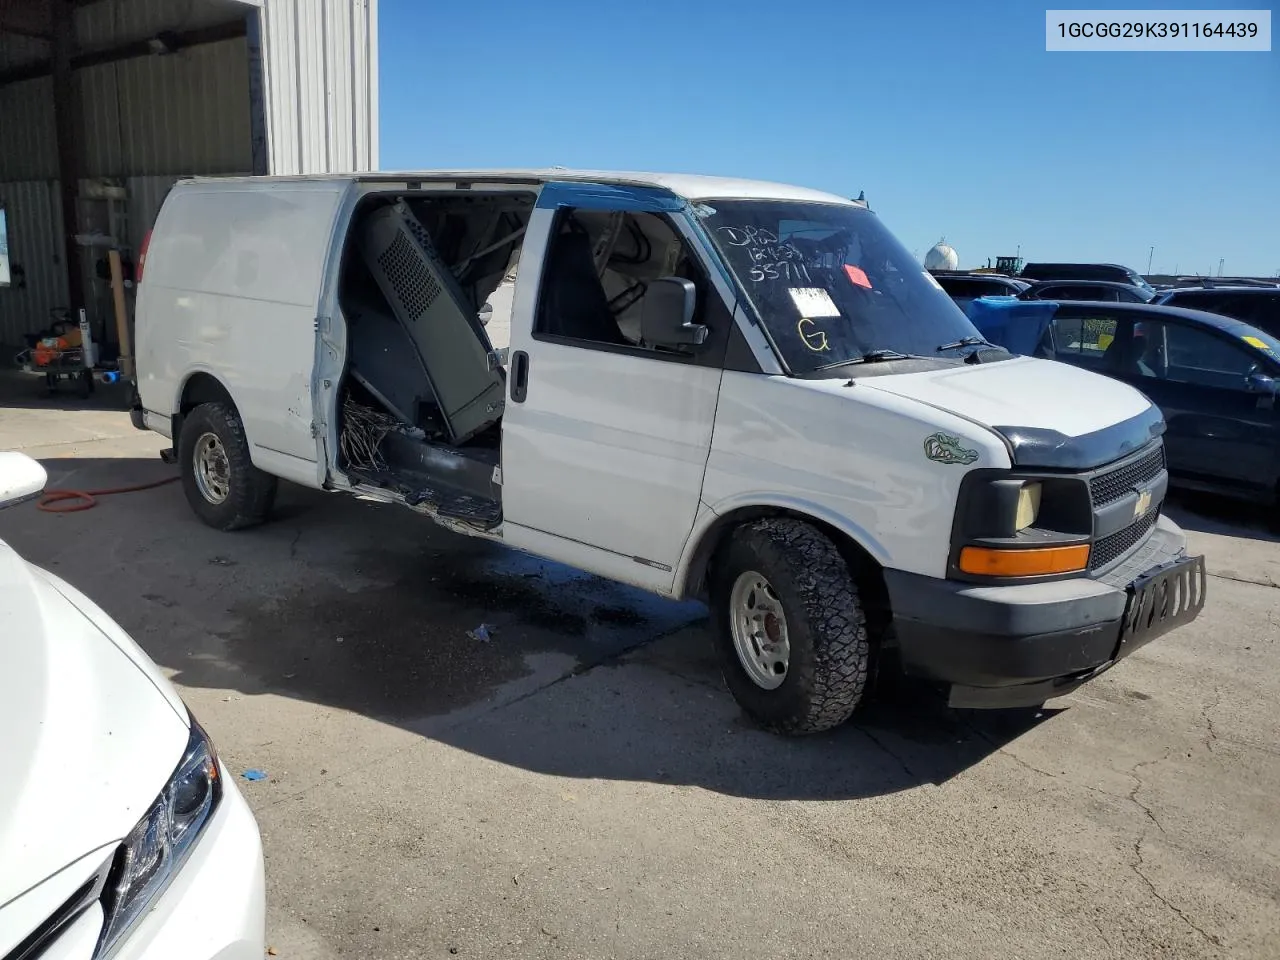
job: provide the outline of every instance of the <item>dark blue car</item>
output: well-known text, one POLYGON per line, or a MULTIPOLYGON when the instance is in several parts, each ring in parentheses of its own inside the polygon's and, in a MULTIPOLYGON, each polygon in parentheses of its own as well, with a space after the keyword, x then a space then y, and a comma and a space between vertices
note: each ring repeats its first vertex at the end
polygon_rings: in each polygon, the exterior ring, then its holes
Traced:
POLYGON ((1280 506, 1280 412, 1277 408, 1277 389, 1280 382, 1280 338, 1230 317, 1180 308, 1108 302, 1020 302, 1007 297, 974 301, 967 313, 985 337, 1011 350, 1072 364, 1127 382, 1143 392, 1161 409, 1167 422, 1166 449, 1171 478, 1180 485, 1280 506))

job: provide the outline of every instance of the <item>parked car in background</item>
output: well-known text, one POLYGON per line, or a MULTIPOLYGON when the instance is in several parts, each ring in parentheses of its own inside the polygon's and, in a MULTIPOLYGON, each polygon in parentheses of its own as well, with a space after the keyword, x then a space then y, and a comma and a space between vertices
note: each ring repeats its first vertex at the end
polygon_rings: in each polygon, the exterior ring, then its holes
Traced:
POLYGON ((1238 286, 1222 286, 1218 287, 1195 287, 1177 288, 1162 293, 1152 302, 1161 305, 1206 311, 1234 318, 1264 330, 1276 336, 1280 336, 1280 287, 1238 286))
POLYGON ((990 340, 1014 347, 1014 333, 1024 351, 1113 377, 1137 387, 1161 409, 1166 421, 1165 446, 1169 473, 1176 484, 1280 506, 1280 412, 1277 408, 1277 385, 1280 381, 1280 339, 1263 330, 1218 314, 1161 306, 1096 302, 1058 302, 1050 314, 1032 315, 999 308, 970 312, 971 319, 990 340), (1018 324, 1037 327, 1033 330, 1018 330, 1018 324))
POLYGON ((1123 283, 1154 291, 1143 277, 1135 271, 1123 265, 1099 263, 1027 263, 1019 273, 1019 279, 1026 281, 1057 280, 1096 280, 1123 283))
MULTIPOLYGON (((207 737, 155 664, 99 607, 57 576, 28 563, 0 540, 0 824, 0 957, 18 960, 98 960, 259 960, 264 954, 264 859, 257 824, 207 737)), ((0 453, 0 508, 38 495, 46 481, 43 467, 21 453, 0 453)))
POLYGON ((1110 281, 1038 281, 1030 285, 1018 295, 1023 300, 1059 300, 1145 303, 1151 301, 1156 294, 1150 288, 1110 281))
POLYGON ((945 292, 961 307, 978 297, 1003 295, 1008 296, 1017 296, 1028 288, 1030 284, 1007 276, 961 272, 937 272, 932 275, 945 292))

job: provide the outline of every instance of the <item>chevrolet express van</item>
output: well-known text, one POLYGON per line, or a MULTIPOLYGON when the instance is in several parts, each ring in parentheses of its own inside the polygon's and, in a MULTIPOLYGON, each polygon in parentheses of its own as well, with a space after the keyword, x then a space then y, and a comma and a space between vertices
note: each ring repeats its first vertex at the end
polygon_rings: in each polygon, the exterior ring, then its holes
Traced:
POLYGON ((150 240, 137 302, 137 425, 172 438, 189 504, 205 523, 229 531, 266 519, 278 480, 397 503, 466 536, 485 538, 666 596, 706 598, 729 690, 760 724, 785 734, 819 731, 843 722, 865 697, 869 675, 883 663, 945 685, 955 706, 1029 706, 1071 690, 1160 634, 1195 617, 1204 603, 1204 558, 1186 556, 1183 532, 1161 513, 1167 484, 1160 413, 1134 388, 1069 366, 1010 354, 989 344, 863 203, 795 186, 695 176, 550 170, 186 180, 165 199, 150 240))

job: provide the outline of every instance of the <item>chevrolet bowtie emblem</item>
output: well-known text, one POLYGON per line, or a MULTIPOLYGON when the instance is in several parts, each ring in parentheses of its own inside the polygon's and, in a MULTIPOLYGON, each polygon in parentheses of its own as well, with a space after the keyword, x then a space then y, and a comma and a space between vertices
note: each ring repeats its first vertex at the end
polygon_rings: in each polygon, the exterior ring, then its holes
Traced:
POLYGON ((1151 506, 1152 496, 1149 490, 1139 491, 1137 500, 1134 507, 1134 520, 1140 519, 1148 512, 1151 506))

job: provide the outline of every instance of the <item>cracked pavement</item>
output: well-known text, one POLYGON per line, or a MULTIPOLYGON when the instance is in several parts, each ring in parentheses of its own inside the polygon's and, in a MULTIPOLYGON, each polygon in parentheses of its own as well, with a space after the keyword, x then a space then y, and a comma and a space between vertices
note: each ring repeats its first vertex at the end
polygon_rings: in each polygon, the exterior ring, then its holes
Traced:
MULTIPOLYGON (((254 531, 223 536, 195 522, 176 486, 103 499, 94 510, 55 518, 25 507, 0 514, 0 537, 84 590, 121 622, 174 679, 234 773, 258 766, 269 779, 240 785, 260 820, 267 855, 269 940, 280 958, 573 957, 589 958, 976 957, 1273 958, 1280 955, 1280 625, 1280 545, 1249 509, 1188 497, 1171 508, 1210 563, 1209 604, 1198 621, 1156 642, 1039 715, 949 711, 902 688, 835 735, 790 742, 747 725, 719 682, 697 605, 674 605, 442 533, 396 509, 285 488, 274 523, 254 531), (483 622, 491 628, 488 643, 467 635, 483 622)), ((27 401, 0 400, 0 448, 21 447, 45 459, 53 486, 105 487, 160 478, 173 470, 154 458, 163 440, 135 432, 100 393, 92 404, 27 401)))

